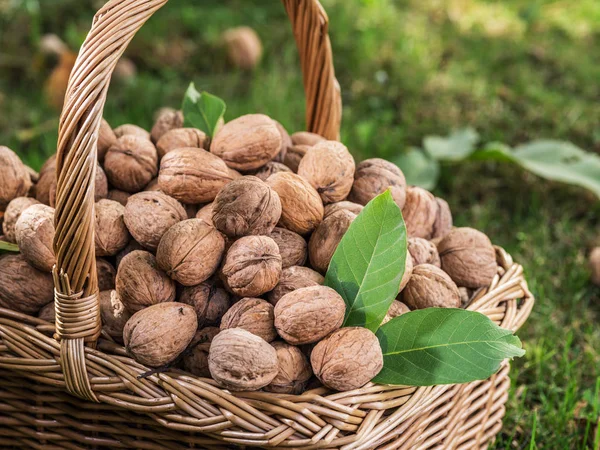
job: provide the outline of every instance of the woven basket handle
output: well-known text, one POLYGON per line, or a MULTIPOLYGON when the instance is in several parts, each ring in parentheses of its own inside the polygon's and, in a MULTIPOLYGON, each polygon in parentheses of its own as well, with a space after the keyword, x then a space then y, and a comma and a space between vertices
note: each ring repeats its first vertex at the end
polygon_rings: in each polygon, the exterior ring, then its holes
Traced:
MULTIPOLYGON (((55 219, 56 231, 54 246, 57 261, 54 270, 56 317, 56 339, 61 342, 61 365, 68 391, 83 398, 97 402, 88 378, 84 358, 85 345, 94 346, 101 330, 94 242, 94 184, 97 155, 97 138, 111 76, 117 62, 138 30, 167 0, 111 0, 95 15, 92 27, 81 49, 71 75, 60 120, 57 153, 57 181, 55 219)), ((338 139, 341 116, 341 96, 334 72, 331 47, 328 35, 328 19, 318 0, 282 0, 291 21, 300 56, 305 88, 307 129, 330 139, 338 139)))

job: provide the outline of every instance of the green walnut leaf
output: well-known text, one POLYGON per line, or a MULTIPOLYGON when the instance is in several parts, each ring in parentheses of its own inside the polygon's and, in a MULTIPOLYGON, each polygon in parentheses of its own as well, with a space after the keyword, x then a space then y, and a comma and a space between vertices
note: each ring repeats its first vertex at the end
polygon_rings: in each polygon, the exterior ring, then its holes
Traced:
POLYGON ((407 241, 406 230, 402 215, 390 192, 386 191, 368 203, 351 225, 338 246, 330 263, 324 284, 334 289, 344 298, 346 305, 346 314, 344 326, 362 326, 375 332, 384 318, 392 302, 398 294, 400 282, 404 273, 407 249, 407 241))
POLYGON ((1 253, 10 252, 14 252, 18 253, 19 249, 17 245, 15 244, 3 241, 0 241, 0 255, 1 253))
POLYGON ((226 104, 222 99, 206 92, 199 93, 192 82, 185 94, 182 108, 184 116, 184 126, 189 127, 197 128, 204 132, 212 138, 216 132, 220 122, 224 115, 226 110, 226 104))
POLYGON ((434 159, 426 152, 421 149, 412 147, 400 155, 395 159, 395 163, 401 168, 406 177, 408 185, 415 185, 431 191, 436 185, 438 181, 440 170, 440 163, 434 159))
POLYGON ((382 384, 421 386, 464 383, 488 378, 497 372, 503 359, 523 356, 524 352, 519 339, 512 331, 501 328, 481 313, 459 309, 428 308, 404 314, 388 322, 377 331, 377 336, 381 345, 384 357, 384 367, 372 381, 382 384))
POLYGON ((424 148, 431 157, 437 160, 459 161, 464 159, 472 153, 475 149, 475 145, 479 139, 477 132, 471 128, 466 128, 452 132, 448 137, 434 136, 428 136, 424 138, 423 143, 424 148))

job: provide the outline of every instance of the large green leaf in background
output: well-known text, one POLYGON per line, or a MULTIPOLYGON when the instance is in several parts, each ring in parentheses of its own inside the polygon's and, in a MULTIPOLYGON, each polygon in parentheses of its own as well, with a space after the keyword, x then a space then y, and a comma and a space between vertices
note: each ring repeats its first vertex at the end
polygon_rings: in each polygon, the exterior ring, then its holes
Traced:
POLYGON ((18 253, 19 249, 17 245, 15 244, 4 241, 0 241, 0 254, 7 252, 14 252, 18 253))
POLYGON ((424 386, 461 383, 486 379, 496 372, 504 359, 521 356, 525 353, 522 349, 520 340, 510 331, 497 326, 486 316, 477 312, 458 309, 429 308, 410 312, 393 319, 381 327, 377 332, 384 356, 384 366, 382 371, 372 380, 377 383, 416 386, 424 386))
POLYGON ((408 184, 419 186, 425 189, 432 190, 436 185, 438 180, 440 168, 438 162, 432 158, 424 151, 418 148, 413 147, 398 156, 395 160, 396 165, 401 168, 406 178, 408 184))
POLYGON ((226 109, 226 105, 223 100, 213 95, 206 92, 199 93, 196 89, 194 83, 191 83, 186 92, 183 103, 182 108, 184 116, 184 126, 189 127, 197 128, 206 133, 208 136, 213 137, 219 124, 225 113, 226 109))
POLYGON ((433 159, 438 160, 459 161, 464 159, 474 151, 475 146, 479 139, 479 136, 475 130, 471 128, 467 128, 454 131, 447 137, 435 136, 428 136, 424 138, 423 143, 424 149, 433 159))
POLYGON ((368 203, 351 225, 338 246, 330 264, 324 284, 334 289, 343 297, 347 307, 344 326, 362 326, 374 332, 378 329, 392 302, 398 294, 400 282, 404 272, 407 248, 406 228, 400 210, 394 201, 390 192, 386 191, 368 203))

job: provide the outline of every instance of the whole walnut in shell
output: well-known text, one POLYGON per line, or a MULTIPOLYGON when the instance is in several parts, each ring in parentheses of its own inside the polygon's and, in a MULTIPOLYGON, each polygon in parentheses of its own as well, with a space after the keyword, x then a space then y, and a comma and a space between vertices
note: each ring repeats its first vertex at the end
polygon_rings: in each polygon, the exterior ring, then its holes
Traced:
POLYGON ((96 266, 98 282, 98 290, 101 292, 107 290, 111 290, 115 288, 116 278, 116 270, 111 263, 106 260, 102 258, 96 258, 96 266))
POLYGON ((296 132, 291 135, 291 140, 294 145, 301 145, 314 146, 320 142, 325 141, 325 138, 315 133, 304 131, 299 131, 301 132, 296 132))
POLYGON ((397 300, 394 300, 391 305, 387 313, 382 322, 382 325, 388 322, 394 318, 406 313, 410 312, 410 308, 404 303, 397 300))
POLYGON ((210 374, 215 381, 227 389, 234 391, 251 391, 260 389, 270 383, 277 376, 279 368, 276 349, 261 338, 245 330, 238 328, 233 328, 222 331, 213 338, 210 348, 208 361, 210 374))
POLYGON ((239 296, 256 297, 273 289, 279 281, 282 268, 281 257, 276 243, 271 238, 264 236, 249 236, 241 238, 234 242, 227 252, 220 275, 227 289, 239 296))
POLYGON ((262 45, 260 39, 255 31, 251 27, 244 26, 229 29, 224 33, 222 38, 228 58, 231 64, 238 68, 248 70, 252 69, 257 65, 261 58, 262 54, 262 45))
POLYGON ((56 317, 55 307, 55 303, 56 302, 52 301, 40 309, 40 310, 37 316, 40 319, 50 323, 55 323, 56 317))
POLYGON ((277 226, 269 235, 277 244, 282 258, 282 267, 300 266, 305 264, 307 257, 307 244, 303 237, 292 231, 277 226))
POLYGON ((115 259, 115 267, 118 269, 123 258, 130 253, 137 250, 144 250, 144 246, 143 248, 137 241, 133 240, 131 240, 127 246, 120 252, 117 255, 115 259))
POLYGON ((133 135, 125 135, 117 140, 109 149, 106 154, 104 162, 104 168, 109 181, 112 186, 116 188, 124 191, 133 193, 141 191, 158 173, 158 157, 156 149, 152 142, 142 137, 133 135))
POLYGON ((142 138, 147 140, 151 140, 150 133, 144 129, 136 125, 130 124, 123 124, 113 130, 117 139, 119 139, 124 136, 134 136, 142 138))
POLYGON ((283 227, 302 235, 306 234, 314 230, 323 219, 324 209, 322 201, 317 191, 303 178, 296 174, 285 172, 279 172, 268 178, 267 183, 279 196, 281 202, 282 208, 280 223, 283 227))
POLYGON ((230 307, 231 303, 229 295, 224 289, 216 287, 213 283, 204 282, 194 286, 184 288, 180 294, 179 301, 194 307, 198 317, 198 323, 200 327, 211 325, 219 325, 223 316, 227 312, 230 307))
POLYGON ((591 272, 591 281, 596 285, 600 285, 600 247, 597 247, 592 250, 589 257, 589 261, 591 272))
POLYGON ((291 292, 301 288, 313 286, 322 285, 324 281, 324 277, 319 273, 307 267, 297 266, 292 266, 284 269, 283 268, 280 280, 276 287, 268 294, 268 298, 272 305, 276 305, 279 300, 285 295, 291 292))
POLYGON ((310 262, 312 267, 323 273, 327 271, 330 262, 337 247, 353 221, 356 217, 354 214, 346 210, 341 210, 325 218, 312 235, 308 244, 310 262))
POLYGON ((435 245, 431 242, 421 238, 412 237, 408 239, 408 250, 412 258, 413 265, 430 264, 441 267, 438 251, 435 245))
POLYGON ((196 148, 181 148, 170 151, 162 158, 159 175, 159 186, 162 191, 186 204, 199 204, 213 201, 217 194, 223 186, 236 178, 222 159, 204 150, 196 148))
POLYGON ((22 255, 6 254, 8 255, 0 255, 0 307, 10 309, 22 313, 35 316, 42 307, 53 301, 54 291, 54 287, 52 275, 38 270, 28 264, 22 255))
POLYGON ((29 197, 17 197, 9 203, 4 214, 2 225, 2 231, 7 242, 16 243, 16 238, 15 229, 16 223, 24 210, 33 205, 39 203, 36 199, 29 197))
POLYGON ((270 176, 276 173, 283 172, 291 172, 291 169, 282 163, 271 161, 264 166, 255 173, 255 176, 262 180, 262 181, 266 181, 270 176))
POLYGON ((39 179, 36 185, 36 193, 35 197, 41 204, 50 205, 50 191, 56 189, 56 160, 54 154, 45 164, 40 171, 39 179))
POLYGON ((146 307, 160 303, 175 301, 176 292, 175 283, 163 272, 158 268, 155 257, 147 252, 138 250, 130 253, 123 258, 118 268, 116 280, 116 290, 121 300, 129 312, 134 313, 146 307))
POLYGON ((282 138, 275 121, 263 114, 249 114, 233 120, 224 125, 217 133, 212 142, 210 148, 211 152, 224 160, 227 165, 235 170, 249 171, 258 169, 273 159, 279 153, 282 143, 282 138))
POLYGON ((183 127, 184 119, 182 111, 178 111, 170 108, 165 108, 161 110, 151 131, 151 139, 155 144, 169 131, 183 127))
POLYGON ((335 141, 323 141, 310 148, 301 161, 298 168, 298 174, 307 180, 317 191, 320 195, 324 204, 336 202, 346 199, 352 187, 354 180, 355 164, 354 159, 346 147, 342 143, 335 141))
POLYGON ((489 238, 483 233, 472 228, 454 228, 438 245, 442 268, 457 285, 472 288, 486 287, 490 285, 497 272, 497 266, 495 250, 489 238))
POLYGON ((208 224, 209 225, 214 226, 214 223, 212 219, 213 214, 214 202, 205 205, 198 210, 195 217, 202 220, 208 224))
POLYGON ((180 221, 187 219, 187 213, 181 204, 173 198, 159 191, 144 191, 130 197, 124 211, 124 221, 133 238, 144 247, 154 251, 158 246, 160 241, 167 230, 180 221))
POLYGON ((334 332, 316 345, 311 354, 311 365, 316 376, 325 386, 338 391, 347 391, 359 388, 366 384, 380 372, 383 366, 383 354, 378 339, 372 331, 361 327, 347 327, 334 332))
POLYGON ((436 197, 436 201, 438 205, 436 219, 434 223, 432 235, 432 239, 441 239, 447 235, 452 229, 453 225, 453 221, 452 214, 450 208, 448 204, 445 200, 436 197))
POLYGON ((404 273, 400 283, 399 292, 400 292, 405 288, 409 281, 412 275, 414 267, 414 265, 410 252, 407 252, 406 257, 404 273))
POLYGON ((102 119, 99 129, 98 135, 97 148, 97 156, 100 163, 104 163, 105 156, 109 148, 116 142, 117 138, 109 123, 106 120, 102 119))
POLYGON ((225 239, 215 228, 198 219, 188 219, 174 225, 163 235, 157 250, 157 259, 159 267, 163 270, 173 279, 185 286, 193 286, 203 282, 214 274, 218 268, 224 253, 225 245, 225 239))
POLYGON ((32 184, 30 176, 26 166, 21 161, 17 155, 9 147, 0 146, 0 211, 5 211, 10 201, 18 197, 27 196, 32 184))
POLYGON ((195 335, 197 328, 197 320, 196 315, 192 307, 177 302, 168 302, 150 306, 132 315, 124 327, 123 338, 126 350, 139 363, 152 367, 159 367, 173 362, 187 347, 195 335))
POLYGON ((256 298, 243 298, 232 306, 223 317, 221 322, 220 329, 223 330, 234 328, 240 328, 250 332, 262 338, 267 342, 271 342, 278 336, 274 326, 274 320, 273 305, 264 300, 256 298))
POLYGON ((210 377, 210 372, 208 366, 208 358, 210 346, 214 338, 221 330, 217 327, 208 327, 198 330, 190 346, 190 350, 184 354, 183 361, 184 369, 194 375, 206 378, 210 377))
POLYGON ((125 207, 119 203, 111 200, 104 199, 95 204, 95 247, 97 256, 113 256, 126 247, 131 238, 128 230, 125 224, 124 217, 125 207))
POLYGON ((325 206, 324 214, 324 218, 325 218, 340 210, 345 210, 357 215, 363 210, 364 206, 360 204, 348 201, 340 201, 342 202, 331 203, 325 206))
POLYGON ((312 370, 306 357, 299 348, 279 341, 271 343, 277 353, 279 369, 278 374, 269 385, 265 387, 265 391, 283 394, 299 394, 303 392, 306 385, 312 374, 312 370))
POLYGON ((116 290, 105 290, 100 292, 99 297, 100 310, 103 327, 103 331, 107 333, 111 337, 118 343, 123 343, 123 334, 124 328, 131 315, 126 309, 118 296, 116 290))
POLYGON ((105 172, 99 164, 96 167, 95 178, 95 182, 94 186, 95 188, 95 192, 94 199, 97 203, 99 200, 107 198, 108 194, 108 181, 107 176, 105 172))
POLYGON ((460 308, 460 295, 457 286, 447 274, 439 268, 430 264, 422 264, 414 267, 412 275, 405 289, 404 289, 402 298, 404 303, 412 310, 417 309, 423 309, 432 307, 449 308, 460 308))
POLYGON ((434 196, 429 192, 419 187, 413 186, 407 188, 406 193, 406 200, 402 212, 407 231, 409 237, 418 237, 427 239, 430 238, 433 232, 433 227, 437 217, 438 205, 434 196))
POLYGON ((284 165, 288 167, 292 172, 296 173, 298 170, 301 161, 306 154, 313 146, 308 145, 304 145, 299 144, 290 146, 287 151, 283 161, 284 165))
MULTIPOLYGON (((277 127, 280 133, 282 140, 282 142, 279 153, 274 157, 273 161, 279 163, 283 163, 284 160, 287 153, 288 148, 289 148, 293 145, 291 137, 283 125, 279 122, 275 121, 277 127)), ((284 167, 288 168, 285 165, 284 167)))
POLYGON ((108 191, 107 198, 109 200, 115 201, 119 203, 123 206, 126 206, 128 200, 131 195, 130 193, 116 189, 112 189, 108 191))
POLYGON ((51 272, 56 260, 53 247, 53 242, 55 234, 54 219, 54 209, 48 206, 40 204, 35 204, 24 210, 17 221, 15 227, 15 234, 18 246, 23 256, 33 267, 46 272, 51 272))
POLYGON ((159 159, 163 159, 164 155, 175 149, 182 148, 194 148, 205 149, 209 142, 208 136, 200 130, 195 128, 178 128, 169 131, 166 133, 158 140, 156 145, 159 159))
POLYGON ((213 203, 213 223, 218 230, 232 238, 250 235, 267 235, 274 229, 281 216, 281 203, 278 195, 274 190, 261 180, 253 176, 246 176, 230 182, 218 193, 213 203))
POLYGON ((275 319, 275 326, 279 335, 288 343, 294 345, 302 345, 316 342, 342 326, 346 308, 345 303, 341 296, 333 289, 325 286, 312 286, 298 289, 283 296, 277 303, 274 309, 275 319))
POLYGON ((352 190, 349 196, 349 200, 360 204, 365 205, 374 198, 389 189, 394 200, 400 209, 404 208, 406 197, 406 180, 402 171, 394 164, 388 161, 378 158, 372 158, 359 163, 356 169, 352 190))

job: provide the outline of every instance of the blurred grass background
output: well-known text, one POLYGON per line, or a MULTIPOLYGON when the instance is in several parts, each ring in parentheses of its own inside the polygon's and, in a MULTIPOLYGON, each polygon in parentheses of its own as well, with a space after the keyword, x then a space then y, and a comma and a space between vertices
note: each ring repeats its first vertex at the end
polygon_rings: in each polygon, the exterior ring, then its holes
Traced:
MULTIPOLYGON (((429 134, 445 134, 457 127, 473 126, 485 141, 500 141, 515 145, 534 138, 568 139, 586 150, 600 152, 600 1, 591 0, 321 0, 328 13, 337 74, 344 98, 343 140, 358 158, 379 156, 391 159, 429 134)), ((493 449, 597 449, 600 441, 600 290, 591 286, 586 260, 590 247, 600 245, 598 200, 585 191, 543 181, 512 166, 494 163, 467 163, 444 169, 436 194, 445 197, 453 208, 456 224, 480 228, 524 265, 537 304, 531 317, 520 333, 528 354, 514 364, 512 388, 503 430, 493 449)), ((134 79, 112 83, 104 117, 114 126, 129 122, 150 128, 155 110, 162 106, 178 107, 189 82, 224 99, 228 105, 227 120, 249 112, 265 112, 280 121, 291 131, 302 130, 304 113, 302 82, 292 34, 281 3, 253 0, 170 1, 138 34, 125 55, 135 63, 138 73, 134 79), (242 24, 254 27, 264 43, 264 59, 253 73, 238 72, 227 65, 219 38, 224 29, 242 24)), ((55 149, 58 112, 48 105, 44 96, 44 83, 56 62, 38 52, 40 36, 50 32, 59 35, 74 51, 82 43, 100 0, 0 0, 0 144, 11 146, 28 163, 37 168, 55 149)))

